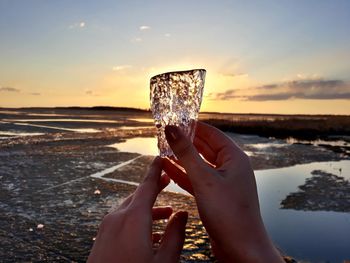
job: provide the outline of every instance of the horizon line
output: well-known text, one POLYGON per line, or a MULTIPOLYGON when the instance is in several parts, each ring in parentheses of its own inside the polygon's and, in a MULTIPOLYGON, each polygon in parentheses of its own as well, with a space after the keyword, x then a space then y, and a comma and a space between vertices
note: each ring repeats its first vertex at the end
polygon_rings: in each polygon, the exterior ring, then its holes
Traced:
MULTIPOLYGON (((24 109, 70 109, 72 110, 77 109, 84 110, 125 110, 145 112, 150 112, 150 109, 137 108, 133 107, 113 106, 63 106, 41 107, 1 107, 0 105, 0 110, 3 109, 7 110, 24 109)), ((260 115, 283 116, 346 116, 350 117, 350 114, 291 114, 269 113, 255 113, 251 112, 249 113, 227 112, 201 111, 198 113, 205 114, 211 114, 234 115, 260 115)))

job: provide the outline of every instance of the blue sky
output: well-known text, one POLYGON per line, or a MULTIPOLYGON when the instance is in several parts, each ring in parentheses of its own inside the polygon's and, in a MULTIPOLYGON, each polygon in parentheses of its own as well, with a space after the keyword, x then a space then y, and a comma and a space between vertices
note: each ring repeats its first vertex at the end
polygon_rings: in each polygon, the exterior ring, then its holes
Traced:
MULTIPOLYGON (((323 112, 325 107, 331 109, 336 104, 341 106, 333 113, 350 113, 340 109, 349 106, 350 56, 350 1, 177 1, 34 1, 0 0, 0 106, 112 105, 119 106, 148 107, 148 85, 149 77, 162 71, 202 67, 207 69, 206 102, 202 105, 209 110, 250 112, 253 104, 260 111, 293 113, 287 109, 299 105, 302 112, 316 113, 315 107, 323 112), (342 81, 331 92, 338 92, 343 99, 316 100, 306 96, 288 98, 284 101, 280 100, 253 102, 249 94, 258 92, 257 87, 278 83, 279 92, 292 92, 295 86, 287 84, 295 81, 312 83, 304 86, 314 90, 321 81, 342 81), (235 89, 244 94, 228 99, 218 95, 235 89), (134 97, 127 100, 120 98, 133 91, 134 97), (18 91, 9 91, 8 86, 18 91)), ((322 85, 315 90, 325 94, 322 85)))

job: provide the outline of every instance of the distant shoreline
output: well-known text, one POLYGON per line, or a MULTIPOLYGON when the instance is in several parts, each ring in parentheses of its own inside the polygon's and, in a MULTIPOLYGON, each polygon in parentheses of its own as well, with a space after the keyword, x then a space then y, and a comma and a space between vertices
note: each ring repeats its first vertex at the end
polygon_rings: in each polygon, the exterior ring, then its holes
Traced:
MULTIPOLYGON (((126 111, 137 112, 150 113, 150 109, 145 109, 129 107, 107 106, 93 106, 89 107, 77 106, 58 106, 56 107, 0 107, 0 110, 84 110, 107 111, 126 111)), ((266 113, 241 113, 219 112, 201 111, 200 114, 209 114, 228 115, 232 115, 234 116, 238 115, 249 116, 279 116, 283 117, 284 116, 305 117, 309 116, 310 117, 326 117, 335 116, 346 117, 350 117, 350 115, 342 114, 288 114, 266 113)))
POLYGON ((151 112, 148 110, 143 109, 128 107, 123 107, 103 106, 81 107, 79 106, 69 106, 67 107, 24 107, 16 108, 0 107, 0 110, 85 110, 104 111, 122 111, 141 112, 151 112))
MULTIPOLYGON (((315 140, 319 139, 326 140, 343 140, 350 143, 350 115, 303 115, 299 114, 295 115, 279 114, 227 113, 200 112, 199 116, 199 120, 207 123, 225 132, 231 132, 235 133, 257 135, 269 138, 272 137, 282 139, 293 138, 301 140, 315 140)), ((17 114, 21 112, 25 115, 33 113, 39 114, 51 114, 58 115, 63 114, 72 116, 75 115, 93 115, 97 116, 104 115, 111 117, 115 116, 131 114, 135 116, 141 116, 144 118, 152 118, 150 110, 125 107, 116 107, 104 106, 84 107, 72 106, 70 107, 36 107, 14 108, 0 108, 0 110, 12 112, 17 114)), ((341 150, 347 151, 349 148, 341 150)))

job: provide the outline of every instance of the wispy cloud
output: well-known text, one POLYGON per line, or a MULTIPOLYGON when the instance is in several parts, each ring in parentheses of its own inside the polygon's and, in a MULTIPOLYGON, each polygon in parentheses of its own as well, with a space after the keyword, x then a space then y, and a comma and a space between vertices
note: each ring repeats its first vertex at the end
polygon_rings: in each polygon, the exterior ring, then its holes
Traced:
POLYGON ((116 66, 113 66, 112 69, 114 71, 120 71, 128 69, 132 67, 131 65, 120 65, 116 66))
POLYGON ((144 40, 140 37, 136 37, 134 38, 133 38, 129 41, 133 43, 138 43, 143 41, 144 40))
POLYGON ((81 29, 85 27, 86 27, 86 23, 85 21, 82 21, 69 25, 69 27, 67 28, 72 29, 81 29))
POLYGON ((40 96, 42 94, 37 92, 33 92, 29 94, 35 96, 40 96))
POLYGON ((0 87, 0 92, 20 92, 20 90, 16 88, 10 87, 0 87))
POLYGON ((246 89, 230 89, 220 93, 214 93, 210 94, 210 97, 215 100, 227 100, 236 99, 248 101, 274 101, 278 100, 301 99, 333 100, 338 99, 350 99, 350 83, 339 80, 333 80, 315 79, 303 80, 297 79, 299 80, 288 81, 280 83, 275 83, 267 85, 258 86, 246 89))
POLYGON ((223 73, 222 75, 226 76, 227 77, 240 77, 245 78, 243 77, 248 77, 250 76, 246 73, 223 73))
POLYGON ((232 58, 230 58, 223 63, 222 63, 220 67, 219 66, 219 71, 222 76, 235 78, 238 77, 244 78, 249 76, 242 68, 238 59, 232 58))
POLYGON ((140 29, 138 30, 143 31, 151 29, 151 27, 147 25, 143 25, 138 28, 140 29))
POLYGON ((92 90, 86 90, 85 93, 86 95, 93 96, 98 96, 100 95, 96 93, 92 90))

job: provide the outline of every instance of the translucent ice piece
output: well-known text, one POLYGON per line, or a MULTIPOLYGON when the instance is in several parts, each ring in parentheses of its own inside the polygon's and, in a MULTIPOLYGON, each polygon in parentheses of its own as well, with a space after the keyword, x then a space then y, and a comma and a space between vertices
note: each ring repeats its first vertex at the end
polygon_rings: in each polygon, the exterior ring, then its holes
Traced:
POLYGON ((202 100, 204 85, 206 71, 203 69, 196 69, 186 71, 170 72, 157 75, 151 78, 150 83, 151 92, 150 90, 151 109, 157 129, 158 146, 160 157, 173 156, 173 153, 166 140, 164 130, 166 125, 177 125, 183 132, 187 136, 193 141, 195 130, 196 121, 202 100))

